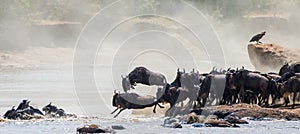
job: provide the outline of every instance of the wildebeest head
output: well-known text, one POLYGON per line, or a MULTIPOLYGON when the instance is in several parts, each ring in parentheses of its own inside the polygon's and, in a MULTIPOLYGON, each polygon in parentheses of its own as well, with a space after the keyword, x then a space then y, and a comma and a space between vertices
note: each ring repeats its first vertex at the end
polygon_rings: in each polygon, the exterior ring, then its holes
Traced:
POLYGON ((22 110, 28 108, 29 106, 30 101, 26 100, 22 100, 22 101, 18 106, 16 110, 22 110))
POLYGON ((124 92, 128 92, 126 91, 130 90, 131 85, 129 81, 129 79, 127 75, 125 77, 122 75, 121 74, 122 81, 122 85, 124 92))
POLYGON ((226 76, 226 86, 230 89, 236 89, 236 85, 234 81, 233 73, 227 73, 226 76))
POLYGON ((112 104, 114 107, 118 107, 119 95, 120 94, 116 92, 116 91, 115 89, 112 101, 112 104))
POLYGON ((10 111, 9 109, 3 116, 5 118, 11 118, 13 115, 17 113, 15 109, 13 108, 16 106, 13 106, 10 111))
POLYGON ((291 71, 290 70, 289 64, 287 63, 286 63, 280 68, 279 75, 281 76, 287 72, 291 71))
POLYGON ((183 86, 181 84, 181 77, 184 72, 181 72, 179 69, 178 67, 175 80, 171 83, 171 86, 179 87, 183 86))
POLYGON ((52 102, 49 103, 49 104, 42 108, 42 112, 43 111, 47 114, 54 112, 58 111, 57 110, 57 107, 52 105, 52 102))
POLYGON ((199 85, 200 83, 200 77, 199 72, 196 73, 194 69, 192 69, 194 70, 189 73, 181 73, 181 79, 180 77, 181 86, 184 87, 191 89, 192 88, 196 85, 199 85))

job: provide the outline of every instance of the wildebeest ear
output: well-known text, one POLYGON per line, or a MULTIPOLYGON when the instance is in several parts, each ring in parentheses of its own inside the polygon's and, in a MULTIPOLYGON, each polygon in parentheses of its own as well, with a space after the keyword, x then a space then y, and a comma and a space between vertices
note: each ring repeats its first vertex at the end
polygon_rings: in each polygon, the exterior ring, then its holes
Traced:
POLYGON ((192 70, 193 74, 195 71, 194 67, 192 70))
POLYGON ((183 73, 185 73, 185 69, 183 67, 183 73))
POLYGON ((51 105, 53 103, 51 102, 48 104, 51 105))
POLYGON ((178 67, 177 72, 179 72, 179 68, 178 67))
POLYGON ((11 109, 14 109, 16 107, 14 106, 13 105, 11 109))

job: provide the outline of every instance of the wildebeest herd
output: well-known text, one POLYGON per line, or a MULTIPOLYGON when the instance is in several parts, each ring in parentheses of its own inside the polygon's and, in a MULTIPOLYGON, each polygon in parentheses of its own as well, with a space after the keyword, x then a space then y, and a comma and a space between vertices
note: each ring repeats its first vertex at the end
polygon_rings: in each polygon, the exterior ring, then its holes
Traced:
POLYGON ((170 106, 166 113, 167 116, 177 115, 171 110, 178 102, 183 107, 183 101, 188 102, 184 105, 190 107, 190 111, 200 109, 205 106, 218 105, 228 105, 238 103, 242 103, 257 104, 261 106, 268 107, 276 103, 279 104, 282 98, 286 107, 288 105, 291 95, 293 98, 293 103, 292 108, 294 108, 297 94, 300 90, 300 63, 295 63, 291 64, 285 63, 281 68, 278 73, 271 72, 265 73, 245 69, 244 67, 235 69, 228 68, 227 70, 217 69, 214 67, 209 73, 200 73, 194 69, 189 72, 181 71, 177 68, 176 77, 173 82, 167 83, 165 76, 163 74, 154 72, 144 67, 136 67, 127 75, 122 77, 122 86, 125 93, 119 93, 115 92, 112 101, 113 106, 118 108, 112 112, 112 114, 119 109, 121 110, 114 117, 118 116, 120 112, 126 109, 139 109, 154 106, 153 112, 155 113, 155 109, 157 105, 161 108, 164 108, 159 103, 168 102, 170 106), (129 90, 134 88, 137 84, 142 84, 151 86, 154 85, 158 86, 156 97, 150 95, 142 96, 135 93, 128 93, 129 90))
POLYGON ((51 117, 76 117, 76 115, 72 114, 66 114, 64 110, 53 105, 52 104, 51 102, 47 105, 42 108, 42 111, 41 111, 37 108, 35 108, 29 104, 30 102, 30 101, 25 99, 24 101, 23 99, 15 110, 15 106, 14 106, 3 115, 4 118, 16 120, 17 119, 25 120, 28 119, 39 118, 43 118, 44 116, 51 117), (45 113, 41 112, 44 111, 45 113))

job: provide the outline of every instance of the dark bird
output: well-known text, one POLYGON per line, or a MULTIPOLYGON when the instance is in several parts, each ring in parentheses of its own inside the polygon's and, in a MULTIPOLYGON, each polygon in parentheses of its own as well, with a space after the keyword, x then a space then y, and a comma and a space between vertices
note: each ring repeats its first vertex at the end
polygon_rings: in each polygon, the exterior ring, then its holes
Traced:
POLYGON ((262 42, 258 41, 264 36, 266 32, 264 32, 266 31, 262 32, 254 36, 253 36, 249 42, 255 42, 253 41, 257 42, 257 44, 262 42))

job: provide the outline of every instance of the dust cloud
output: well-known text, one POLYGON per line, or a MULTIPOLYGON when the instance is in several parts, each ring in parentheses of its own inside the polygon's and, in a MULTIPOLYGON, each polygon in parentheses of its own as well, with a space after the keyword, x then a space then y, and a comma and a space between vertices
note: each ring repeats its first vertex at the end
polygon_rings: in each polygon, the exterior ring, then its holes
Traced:
MULTIPOLYGON (((205 16, 213 27, 218 37, 224 53, 226 62, 226 67, 239 67, 243 65, 247 68, 253 69, 248 57, 247 50, 247 45, 249 40, 253 35, 262 31, 267 31, 266 36, 261 40, 265 43, 274 43, 293 48, 297 48, 299 31, 299 7, 300 2, 296 0, 286 0, 288 1, 272 0, 263 1, 255 0, 233 0, 217 1, 195 0, 188 0, 183 3, 190 4, 205 16)), ((0 47, 2 56, 1 62, 9 61, 9 57, 14 57, 13 53, 6 54, 7 51, 12 51, 17 54, 22 53, 30 53, 30 49, 35 49, 43 47, 55 49, 69 48, 71 50, 74 48, 78 36, 83 27, 89 19, 110 4, 117 1, 101 0, 88 0, 83 3, 79 0, 65 1, 56 1, 48 0, 44 1, 30 0, 15 1, 5 0, 0 7, 0 32, 1 30, 0 38, 1 42, 0 47)), ((171 7, 181 7, 182 2, 176 1, 143 0, 141 1, 134 1, 124 4, 124 11, 129 12, 136 12, 143 14, 151 11, 158 13, 165 11, 177 16, 185 16, 189 14, 190 9, 182 9, 178 8, 175 12, 171 7), (132 5, 137 5, 132 8, 132 5)), ((171 20, 167 20, 156 16, 151 18, 141 18, 130 21, 133 24, 140 24, 130 27, 132 30, 143 29, 143 25, 151 24, 154 27, 165 27, 170 34, 182 30, 176 34, 187 34, 182 27, 171 20)), ((59 50, 50 54, 45 51, 45 57, 53 58, 60 53, 67 53, 59 50)), ((205 55, 202 48, 198 51, 204 63, 208 59, 205 55)), ((196 66, 200 71, 207 71, 211 68, 206 63, 203 68, 196 66)), ((125 13, 120 12, 115 15, 110 17, 120 18, 125 13)), ((186 44, 194 47, 196 42, 191 41, 186 44)), ((183 65, 179 67, 184 67, 189 69, 194 68, 190 65, 185 66, 183 65)), ((71 58, 67 56, 66 62, 72 62, 71 58)), ((191 46, 187 51, 194 51, 191 46)), ((197 18, 192 18, 195 20, 189 20, 196 22, 197 18)), ((72 55, 72 50, 68 54, 72 55)), ((129 29, 120 29, 124 31, 129 29)), ((41 49, 42 52, 47 49, 41 49)), ((174 35, 176 38, 180 36, 174 35)), ((33 56, 40 56, 38 54, 33 56)))

